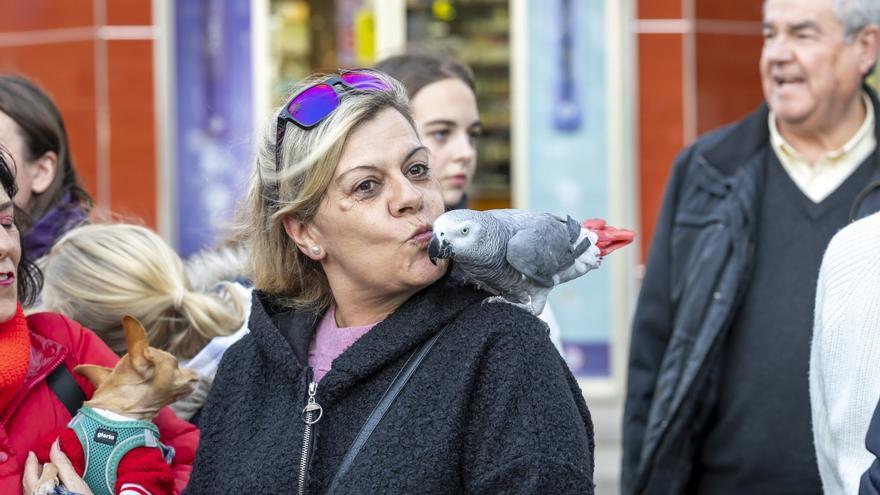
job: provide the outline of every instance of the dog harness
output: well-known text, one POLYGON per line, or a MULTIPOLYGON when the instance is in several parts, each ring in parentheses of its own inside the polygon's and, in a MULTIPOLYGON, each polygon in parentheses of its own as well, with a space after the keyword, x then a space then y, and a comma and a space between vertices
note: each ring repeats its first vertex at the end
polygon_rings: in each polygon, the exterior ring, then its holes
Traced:
POLYGON ((170 463, 174 455, 173 448, 165 446, 159 442, 159 430, 152 422, 140 420, 131 420, 117 421, 105 417, 89 407, 82 407, 74 418, 69 422, 68 427, 74 430, 84 450, 85 464, 83 478, 95 495, 113 495, 117 477, 117 469, 120 461, 131 450, 140 447, 154 447, 160 449, 166 462, 170 463))

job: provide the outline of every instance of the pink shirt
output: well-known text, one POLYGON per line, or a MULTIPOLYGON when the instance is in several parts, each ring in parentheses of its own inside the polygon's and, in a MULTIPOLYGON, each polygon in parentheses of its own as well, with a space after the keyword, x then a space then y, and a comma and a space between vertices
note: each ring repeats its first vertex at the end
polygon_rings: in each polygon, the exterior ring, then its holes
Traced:
POLYGON ((372 328, 376 325, 376 323, 356 327, 338 328, 336 321, 334 304, 326 313, 319 324, 317 331, 310 344, 308 358, 308 365, 313 368, 315 383, 319 382, 332 367, 332 362, 372 328))

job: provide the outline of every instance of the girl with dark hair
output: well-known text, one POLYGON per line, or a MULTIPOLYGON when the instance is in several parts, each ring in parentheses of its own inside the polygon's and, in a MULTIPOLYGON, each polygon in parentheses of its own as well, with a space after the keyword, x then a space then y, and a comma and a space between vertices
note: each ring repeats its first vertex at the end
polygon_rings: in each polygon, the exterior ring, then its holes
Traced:
MULTIPOLYGON (((31 493, 41 470, 35 456, 29 454, 48 433, 66 425, 72 417, 67 405, 61 401, 57 385, 49 385, 50 378, 66 377, 71 383, 66 392, 80 392, 87 400, 94 390, 90 382, 72 371, 75 366, 87 363, 112 367, 119 359, 98 337, 72 320, 56 313, 39 313, 25 317, 21 304, 33 300, 41 287, 40 271, 28 261, 20 242, 17 209, 12 201, 17 192, 15 176, 8 151, 0 147, 0 247, 0 494, 31 493)), ((187 483, 198 441, 198 432, 194 426, 177 418, 167 407, 156 419, 162 440, 175 448, 175 455, 171 467, 175 474, 176 491, 180 492, 187 483)), ((76 473, 65 468, 70 465, 61 454, 53 454, 53 461, 62 468, 61 481, 69 488, 80 487, 81 479, 76 473)))
POLYGON ((67 231, 87 220, 92 201, 87 192, 81 188, 74 168, 67 135, 61 114, 47 94, 32 82, 22 77, 11 75, 0 75, 0 142, 10 153, 14 163, 13 174, 19 190, 13 199, 14 203, 27 214, 19 217, 23 243, 33 259, 38 259, 45 255, 57 239, 67 231))

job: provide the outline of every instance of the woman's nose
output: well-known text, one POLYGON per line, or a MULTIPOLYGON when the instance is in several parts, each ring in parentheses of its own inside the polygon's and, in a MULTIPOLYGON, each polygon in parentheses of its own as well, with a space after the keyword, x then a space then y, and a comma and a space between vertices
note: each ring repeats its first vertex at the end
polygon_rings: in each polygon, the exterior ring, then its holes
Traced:
POLYGON ((11 251, 17 247, 17 241, 12 234, 5 230, 7 229, 0 228, 0 259, 2 259, 9 255, 11 251))
POLYGON ((454 140, 452 157, 454 161, 462 163, 468 163, 475 160, 476 152, 475 145, 470 135, 465 132, 457 133, 456 139, 454 140))
POLYGON ((410 211, 420 211, 422 207, 424 195, 423 191, 408 179, 403 177, 395 181, 395 185, 391 202, 392 215, 400 215, 410 211))

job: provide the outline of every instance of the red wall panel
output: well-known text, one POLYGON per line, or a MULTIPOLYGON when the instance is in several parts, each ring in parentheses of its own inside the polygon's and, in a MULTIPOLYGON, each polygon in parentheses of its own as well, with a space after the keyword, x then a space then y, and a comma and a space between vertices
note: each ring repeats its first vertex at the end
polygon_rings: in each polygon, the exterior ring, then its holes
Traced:
POLYGON ((148 25, 152 24, 152 4, 151 0, 106 0, 106 21, 108 25, 148 25))
POLYGON ((762 10, 763 0, 696 0, 695 10, 697 18, 703 20, 752 21, 760 21, 762 16, 762 10))
POLYGON ((697 127, 700 134, 741 118, 752 110, 763 100, 758 67, 762 44, 762 37, 734 34, 698 33, 696 47, 697 69, 697 127))
POLYGON ((681 18, 683 14, 682 11, 682 0, 638 0, 637 9, 637 18, 642 19, 668 19, 681 18))
POLYGON ((156 227, 156 145, 152 63, 152 41, 112 41, 108 43, 109 95, 110 123, 111 124, 110 163, 111 208, 115 212, 140 218, 149 226, 156 227))
POLYGON ((641 34, 638 38, 639 101, 639 166, 641 231, 643 260, 645 257, 652 237, 665 183, 674 157, 683 144, 684 129, 683 96, 682 90, 683 84, 683 34, 641 34))
POLYGON ((93 0, 0 0, 0 18, 0 32, 11 32, 38 31, 93 26, 93 0))

